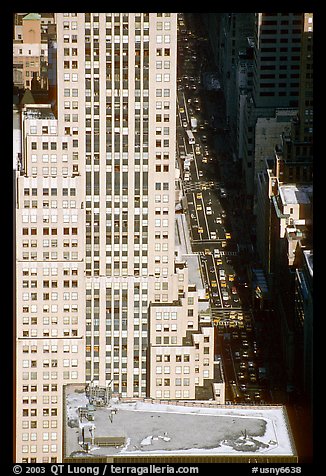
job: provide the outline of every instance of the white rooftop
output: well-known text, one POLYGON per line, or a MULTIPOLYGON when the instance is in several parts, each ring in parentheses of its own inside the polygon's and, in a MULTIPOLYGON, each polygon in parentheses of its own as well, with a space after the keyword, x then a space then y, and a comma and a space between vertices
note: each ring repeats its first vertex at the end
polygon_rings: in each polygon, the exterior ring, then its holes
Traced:
POLYGON ((92 430, 95 438, 104 437, 122 438, 122 446, 96 446, 95 439, 88 452, 88 456, 98 457, 102 456, 173 455, 225 455, 236 454, 240 456, 261 455, 296 456, 287 419, 284 406, 223 406, 203 404, 196 402, 183 404, 153 403, 137 400, 123 401, 111 400, 109 406, 97 407, 94 413, 94 421, 88 421, 85 417, 81 423, 78 414, 78 408, 87 406, 88 400, 85 393, 75 392, 76 386, 68 385, 66 389, 66 416, 64 436, 65 457, 80 457, 86 454, 82 447, 82 432, 89 440, 92 430))
POLYGON ((312 185, 305 186, 307 185, 300 186, 294 185, 281 185, 279 188, 281 200, 284 205, 297 204, 310 204, 310 196, 308 196, 312 194, 312 185))

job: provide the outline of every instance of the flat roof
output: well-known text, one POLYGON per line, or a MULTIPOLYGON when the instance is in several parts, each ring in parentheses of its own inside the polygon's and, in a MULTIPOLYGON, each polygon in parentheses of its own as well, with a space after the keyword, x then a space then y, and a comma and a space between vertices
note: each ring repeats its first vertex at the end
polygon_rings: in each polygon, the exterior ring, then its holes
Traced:
POLYGON ((284 205, 293 204, 309 204, 311 200, 309 195, 313 194, 312 193, 312 185, 305 186, 307 185, 280 185, 279 188, 281 200, 284 205))
POLYGON ((303 252, 307 265, 308 268, 311 275, 312 277, 313 275, 313 250, 304 250, 303 252))
POLYGON ((82 457, 131 456, 218 455, 232 455, 247 456, 251 455, 284 456, 296 456, 296 451, 293 442, 285 408, 281 405, 265 406, 225 406, 217 405, 212 402, 160 402, 137 399, 111 399, 109 405, 97 407, 94 413, 94 421, 88 421, 85 417, 80 421, 78 407, 86 407, 89 401, 84 390, 86 385, 66 385, 64 392, 64 458, 82 457), (103 441, 111 439, 118 443, 111 445, 102 446, 103 441), (86 452, 83 448, 83 442, 93 442, 86 452))

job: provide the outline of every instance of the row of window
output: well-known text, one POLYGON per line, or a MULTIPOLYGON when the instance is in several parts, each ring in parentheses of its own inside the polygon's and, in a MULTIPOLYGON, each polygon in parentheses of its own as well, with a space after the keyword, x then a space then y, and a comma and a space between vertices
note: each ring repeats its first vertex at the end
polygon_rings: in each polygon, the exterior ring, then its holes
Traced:
MULTIPOLYGON (((22 453, 36 453, 38 452, 37 445, 22 445, 22 453)), ((49 452, 53 453, 57 453, 58 449, 56 444, 51 444, 53 445, 43 445, 42 448, 42 452, 45 453, 49 453, 49 452)), ((51 462, 57 462, 57 458, 53 459, 51 457, 51 462)), ((22 461, 23 463, 28 462, 28 458, 27 460, 23 459, 22 461)), ((36 461, 34 461, 31 457, 31 463, 36 463, 36 461)), ((48 462, 48 459, 44 460, 44 459, 41 461, 45 462, 43 463, 48 462)))
MULTIPOLYGON (((42 267, 42 272, 44 276, 57 276, 58 274, 58 269, 56 265, 55 265, 50 268, 46 267, 42 267)), ((39 270, 39 274, 41 274, 41 269, 33 268, 34 267, 30 268, 23 268, 22 272, 23 276, 37 276, 39 270)), ((64 267, 62 271, 63 276, 67 276, 71 275, 76 276, 78 275, 78 268, 72 267, 64 267)))
MULTIPOLYGON (((30 234, 34 236, 38 234, 38 229, 41 233, 41 230, 37 228, 28 228, 24 227, 23 229, 22 227, 22 235, 26 236, 30 234)), ((65 227, 62 229, 63 235, 77 235, 78 233, 78 228, 72 227, 73 228, 65 227)), ((58 230, 57 228, 53 228, 43 227, 42 234, 45 235, 50 235, 50 234, 55 236, 58 235, 58 230)), ((37 223, 37 219, 36 215, 26 216, 23 215, 22 220, 25 223, 29 221, 33 223, 37 223)), ((73 215, 69 218, 73 218, 72 222, 73 221, 77 221, 77 219, 72 217, 77 217, 77 215, 73 215)), ((56 215, 51 215, 51 217, 56 217, 56 215)))
POLYGON ((37 167, 31 167, 31 169, 30 173, 32 177, 36 177, 36 176, 40 175, 44 177, 48 177, 50 176, 54 178, 55 178, 59 175, 60 176, 67 177, 71 175, 72 172, 73 176, 75 174, 79 174, 78 169, 78 167, 74 167, 74 168, 73 172, 69 171, 68 167, 62 167, 58 175, 58 171, 56 167, 43 167, 42 169, 37 167))
MULTIPOLYGON (((56 359, 44 359, 42 363, 42 368, 57 368, 58 366, 58 360, 56 359)), ((22 363, 22 367, 25 368, 37 368, 38 364, 40 365, 41 364, 39 361, 35 360, 23 360, 22 363)), ((63 367, 78 367, 78 359, 63 359, 62 363, 63 367)))
MULTIPOLYGON (((46 432, 42 434, 42 439, 43 441, 47 441, 51 440, 52 441, 56 441, 57 439, 57 434, 56 432, 52 432, 50 433, 46 432)), ((22 441, 37 441, 37 434, 35 433, 23 433, 22 436, 22 441)))
MULTIPOLYGON (((49 201, 50 200, 44 201, 43 199, 42 203, 42 207, 43 209, 50 208, 56 209, 58 208, 58 204, 57 200, 53 200, 49 201)), ((24 208, 38 208, 39 204, 37 200, 24 200, 24 208)), ((69 201, 67 200, 63 200, 61 204, 61 207, 65 209, 68 208, 76 208, 76 201, 74 200, 69 201)), ((42 222, 49 222, 49 218, 47 221, 42 220, 44 221, 42 222)))
MULTIPOLYGON (((58 194, 58 189, 56 188, 43 188, 42 190, 42 194, 43 196, 47 196, 51 195, 52 196, 57 196, 58 194)), ((76 188, 62 188, 61 192, 63 197, 64 196, 68 196, 68 195, 72 196, 76 196, 76 188)), ((32 195, 33 196, 37 196, 38 194, 38 189, 40 192, 40 189, 34 188, 24 188, 24 196, 28 196, 32 195)))
MULTIPOLYGON (((43 305, 42 308, 42 312, 45 313, 49 313, 51 310, 51 313, 57 313, 59 312, 58 305, 56 304, 51 304, 51 308, 49 305, 43 305)), ((64 313, 74 312, 78 312, 78 304, 65 304, 62 309, 64 313)), ((24 305, 22 309, 23 314, 24 313, 32 313, 36 314, 38 311, 38 307, 35 303, 34 305, 27 306, 29 305, 24 305)), ((24 320, 25 318, 23 317, 23 323, 29 324, 28 318, 26 318, 26 323, 24 320)), ((52 320, 51 323, 53 323, 52 320)))
MULTIPOLYGON (((42 150, 57 150, 57 147, 58 143, 56 142, 42 142, 42 150), (50 143, 50 148, 49 146, 50 143)), ((62 143, 61 141, 61 149, 64 150, 68 150, 68 142, 63 141, 62 143)), ((38 150, 38 143, 36 142, 31 142, 31 149, 34 150, 38 150)), ((67 157, 63 155, 62 157, 63 159, 61 160, 65 161, 67 157)), ((32 132, 30 133, 35 134, 37 133, 37 129, 36 132, 32 132)), ((29 126, 32 128, 38 126, 29 126)), ((35 131, 35 129, 31 129, 34 131, 35 131)))
POLYGON ((64 330, 62 335, 59 335, 57 330, 52 328, 50 336, 50 331, 48 329, 44 329, 42 333, 39 332, 35 329, 31 329, 31 331, 27 330, 23 330, 22 337, 27 338, 36 338, 40 337, 47 338, 63 338, 78 337, 78 335, 77 331, 74 331, 64 330))
MULTIPOLYGON (((25 260, 31 260, 35 261, 39 259, 40 259, 40 254, 37 254, 37 252, 23 252, 22 255, 22 259, 25 260)), ((51 252, 51 254, 48 252, 43 252, 42 256, 42 260, 56 260, 61 259, 57 252, 51 252)), ((71 260, 75 261, 79 259, 79 256, 77 252, 63 252, 62 257, 65 260, 71 260)))
MULTIPOLYGON (((29 281, 27 280, 23 280, 22 283, 22 287, 25 288, 37 288, 38 286, 37 280, 33 280, 29 281)), ((58 288, 58 281, 56 280, 51 280, 51 282, 48 280, 43 280, 42 287, 45 288, 50 288, 50 283, 52 288, 58 288)), ((78 281, 76 280, 68 281, 70 280, 64 280, 63 283, 63 287, 66 288, 72 287, 74 288, 78 287, 78 281)))
MULTIPOLYGON (((25 353, 31 353, 35 354, 39 351, 43 353, 57 353, 58 351, 58 345, 56 344, 51 344, 51 346, 48 344, 43 344, 41 350, 41 347, 36 345, 32 345, 24 344, 22 348, 24 354, 25 353)), ((77 353, 78 351, 78 345, 71 344, 64 344, 63 347, 63 353, 77 353)), ((49 324, 48 320, 46 323, 49 324)), ((44 318, 47 319, 49 318, 44 318)))
POLYGON ((190 397, 190 393, 189 390, 185 390, 181 391, 182 390, 177 390, 174 392, 173 393, 168 390, 160 391, 162 390, 156 390, 156 398, 159 399, 164 398, 168 399, 173 398, 179 399, 182 398, 186 399, 190 397))
MULTIPOLYGON (((34 301, 38 299, 39 298, 40 300, 40 296, 38 296, 38 293, 34 292, 29 293, 25 291, 22 295, 22 300, 25 301, 30 301, 28 300, 34 301)), ((64 292, 62 295, 62 299, 65 300, 78 300, 78 293, 76 292, 64 292)), ((58 293, 53 291, 50 295, 50 293, 43 293, 42 299, 45 301, 48 300, 58 300, 58 293)))
MULTIPOLYGON (((58 372, 42 372, 42 376, 36 372, 22 372, 22 380, 37 380, 39 377, 43 380, 58 380, 60 377, 64 380, 78 380, 78 371, 62 371, 59 376, 58 372)), ((31 412, 29 416, 29 409, 23 409, 23 415, 21 415, 25 417, 32 416, 37 416, 37 409, 31 409, 31 412)), ((44 412, 47 409, 43 409, 43 417, 44 416, 48 416, 44 412)), ((53 412, 57 409, 51 409, 53 412)), ((51 416, 57 416, 55 415, 51 413, 51 416)))

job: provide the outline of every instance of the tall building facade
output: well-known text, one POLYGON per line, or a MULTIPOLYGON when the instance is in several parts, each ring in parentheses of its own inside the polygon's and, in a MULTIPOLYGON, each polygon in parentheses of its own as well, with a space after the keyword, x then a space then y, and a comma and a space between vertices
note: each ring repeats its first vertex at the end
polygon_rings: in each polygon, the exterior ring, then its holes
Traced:
POLYGON ((58 135, 58 122, 48 105, 33 105, 25 105, 22 111, 22 149, 18 164, 15 186, 16 212, 16 280, 15 351, 16 415, 15 428, 16 462, 34 463, 59 462, 62 448, 61 436, 62 422, 62 388, 64 384, 85 380, 85 353, 84 248, 83 231, 84 227, 83 194, 79 176, 73 174, 72 137, 58 135))
POLYGON ((148 339, 148 304, 159 296, 160 301, 170 302, 174 296, 170 278, 174 273, 174 246, 176 95, 176 66, 177 22, 176 14, 125 14, 65 13, 56 15, 57 37, 64 39, 57 44, 58 115, 62 134, 72 135, 76 142, 76 165, 81 172, 85 197, 86 226, 85 232, 86 340, 86 379, 104 385, 112 381, 112 390, 127 395, 146 396, 146 358, 148 339))
POLYGON ((62 409, 61 402, 63 385, 76 381, 98 385, 124 397, 193 398, 201 394, 197 389, 213 388, 213 327, 200 328, 198 320, 198 298, 196 286, 189 284, 187 264, 175 261, 176 143, 177 13, 56 13, 55 18, 57 37, 50 54, 54 62, 50 67, 56 84, 55 118, 48 105, 27 106, 23 118, 23 150, 17 178, 16 218, 17 234, 17 329, 16 336, 17 412, 23 416, 16 421, 16 462, 60 462, 62 458, 62 409))
POLYGON ((243 169, 248 197, 254 206, 256 191, 255 154, 255 138, 257 117, 275 117, 275 110, 282 108, 299 108, 300 69, 301 59, 300 55, 303 30, 304 13, 297 13, 256 13, 256 20, 254 40, 253 88, 252 95, 248 96, 246 119, 243 132, 245 145, 244 149, 245 153, 243 160, 243 169))

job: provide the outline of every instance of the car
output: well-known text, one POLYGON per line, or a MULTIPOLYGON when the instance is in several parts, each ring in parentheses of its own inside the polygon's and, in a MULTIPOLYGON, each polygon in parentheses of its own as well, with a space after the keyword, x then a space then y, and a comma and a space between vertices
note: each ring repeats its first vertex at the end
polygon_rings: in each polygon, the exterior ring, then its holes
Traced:
POLYGON ((244 384, 240 384, 239 389, 240 387, 240 390, 244 392, 244 390, 245 392, 247 388, 246 384, 242 383, 244 384))
POLYGON ((244 398, 246 402, 251 402, 251 398, 250 394, 246 394, 245 393, 244 398))
POLYGON ((200 203, 196 205, 196 209, 200 211, 201 209, 202 211, 202 206, 200 203))
POLYGON ((232 338, 234 339, 238 339, 239 337, 237 330, 236 332, 235 330, 232 334, 232 338))
POLYGON ((213 287, 217 287, 217 282, 214 280, 211 281, 211 286, 213 287))
POLYGON ((227 285, 225 281, 221 281, 221 287, 226 288, 227 286, 227 285))
POLYGON ((226 301, 230 300, 229 299, 229 294, 226 292, 228 291, 222 290, 222 299, 226 301))
POLYGON ((235 286, 232 286, 231 291, 232 294, 235 295, 237 294, 237 291, 235 286))
POLYGON ((242 343, 242 347, 247 348, 249 347, 249 344, 247 340, 243 340, 242 343))
POLYGON ((240 352, 236 351, 235 353, 234 351, 234 356, 235 360, 240 360, 240 352))
POLYGON ((203 228, 202 227, 198 227, 198 233, 202 233, 201 234, 203 233, 203 228))
POLYGON ((184 108, 182 107, 180 107, 179 110, 180 113, 184 113, 184 108))
POLYGON ((222 265, 222 259, 221 258, 217 258, 216 260, 216 264, 218 265, 222 265))
POLYGON ((249 376, 249 378, 252 383, 256 383, 257 381, 257 377, 255 373, 250 373, 249 376))
POLYGON ((210 266, 209 270, 211 274, 212 273, 215 273, 215 269, 214 266, 210 266))
POLYGON ((201 192, 197 192, 196 197, 198 199, 202 199, 202 193, 201 192))
POLYGON ((225 233, 225 238, 227 239, 231 239, 231 234, 228 232, 225 233))
POLYGON ((241 370, 245 370, 247 367, 245 362, 241 362, 239 365, 239 367, 241 370))
POLYGON ((203 177, 203 173, 200 169, 199 174, 198 172, 199 177, 203 177))
POLYGON ((215 231, 211 231, 213 232, 210 232, 210 237, 212 240, 216 240, 217 239, 217 235, 215 231))
POLYGON ((207 208, 206 206, 206 211, 207 215, 211 215, 212 213, 212 209, 209 205, 207 208))
POLYGON ((244 380, 245 378, 245 374, 242 372, 238 372, 238 374, 237 375, 239 380, 244 380))
POLYGON ((243 351, 242 354, 243 359, 244 358, 248 358, 249 356, 248 351, 243 351))
POLYGON ((221 217, 217 217, 215 220, 215 223, 218 224, 222 224, 222 220, 221 217))
POLYGON ((217 248, 215 248, 213 252, 214 254, 215 259, 216 257, 220 257, 220 250, 217 248))
POLYGON ((184 128, 187 128, 188 126, 187 122, 185 121, 184 120, 182 124, 184 128))
POLYGON ((207 157, 203 157, 202 160, 203 163, 207 163, 207 157))
MULTIPOLYGON (((229 321, 229 327, 231 328, 235 328, 236 326, 236 322, 232 321, 229 321)), ((228 307, 230 306, 226 304, 228 303, 224 303, 225 308, 226 307, 228 307)))

